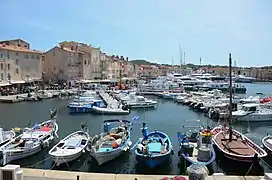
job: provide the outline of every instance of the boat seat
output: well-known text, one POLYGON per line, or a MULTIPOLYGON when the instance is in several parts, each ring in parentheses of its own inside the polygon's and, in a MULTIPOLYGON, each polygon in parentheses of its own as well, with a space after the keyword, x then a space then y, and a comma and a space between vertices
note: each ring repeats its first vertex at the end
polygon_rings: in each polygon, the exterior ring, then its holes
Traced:
POLYGON ((161 145, 162 147, 161 143, 149 143, 148 146, 148 151, 153 152, 161 152, 161 145))
MULTIPOLYGON (((230 138, 229 139, 229 134, 226 134, 222 140, 229 140, 230 138)), ((232 140, 238 141, 236 140, 238 139, 237 136, 233 135, 232 135, 232 140)))

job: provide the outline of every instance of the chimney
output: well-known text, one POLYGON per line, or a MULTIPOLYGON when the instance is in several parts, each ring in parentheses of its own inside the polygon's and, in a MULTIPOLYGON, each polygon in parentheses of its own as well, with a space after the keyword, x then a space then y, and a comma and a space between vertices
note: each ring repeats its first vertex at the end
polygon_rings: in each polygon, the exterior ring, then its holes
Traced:
POLYGON ((126 61, 128 61, 128 57, 126 57, 126 61))

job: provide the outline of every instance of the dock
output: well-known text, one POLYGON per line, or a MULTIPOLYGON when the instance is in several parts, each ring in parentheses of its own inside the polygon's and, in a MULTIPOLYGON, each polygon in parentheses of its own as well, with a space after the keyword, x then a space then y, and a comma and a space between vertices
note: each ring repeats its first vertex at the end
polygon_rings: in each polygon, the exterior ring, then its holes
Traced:
POLYGON ((119 103, 115 98, 111 96, 107 93, 102 91, 100 91, 99 94, 100 98, 102 99, 104 103, 107 107, 116 108, 116 109, 119 108, 119 103))
MULTIPOLYGON (((166 177, 171 178, 175 177, 173 176, 175 175, 149 175, 127 174, 115 174, 99 173, 77 172, 65 171, 36 169, 24 168, 19 169, 22 170, 23 174, 23 179, 26 180, 93 180, 146 180, 159 180, 166 177)), ((271 179, 271 174, 269 173, 265 174, 265 176, 226 176, 220 173, 219 174, 215 174, 206 178, 208 180, 252 180, 271 179)), ((188 179, 188 176, 182 176, 187 179, 188 179)))

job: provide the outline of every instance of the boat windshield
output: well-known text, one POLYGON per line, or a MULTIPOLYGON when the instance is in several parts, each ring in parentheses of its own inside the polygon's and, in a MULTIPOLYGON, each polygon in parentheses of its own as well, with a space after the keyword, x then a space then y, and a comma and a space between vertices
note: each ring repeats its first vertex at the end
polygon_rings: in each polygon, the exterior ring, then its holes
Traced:
POLYGON ((200 130, 204 128, 204 123, 200 120, 187 120, 182 127, 182 132, 186 134, 186 136, 192 138, 190 139, 195 139, 200 130))
POLYGON ((255 112, 257 108, 256 106, 255 106, 244 106, 243 105, 242 110, 248 112, 246 111, 255 112))

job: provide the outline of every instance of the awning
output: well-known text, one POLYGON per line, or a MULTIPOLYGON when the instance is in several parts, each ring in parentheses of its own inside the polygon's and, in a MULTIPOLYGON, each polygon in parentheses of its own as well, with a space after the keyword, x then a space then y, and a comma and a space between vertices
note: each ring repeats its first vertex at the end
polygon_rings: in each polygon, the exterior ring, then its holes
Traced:
POLYGON ((26 82, 22 80, 20 80, 16 81, 12 80, 11 81, 10 83, 13 84, 22 84, 26 82))
POLYGON ((4 86, 8 86, 12 84, 8 83, 1 83, 0 81, 0 87, 4 86))

